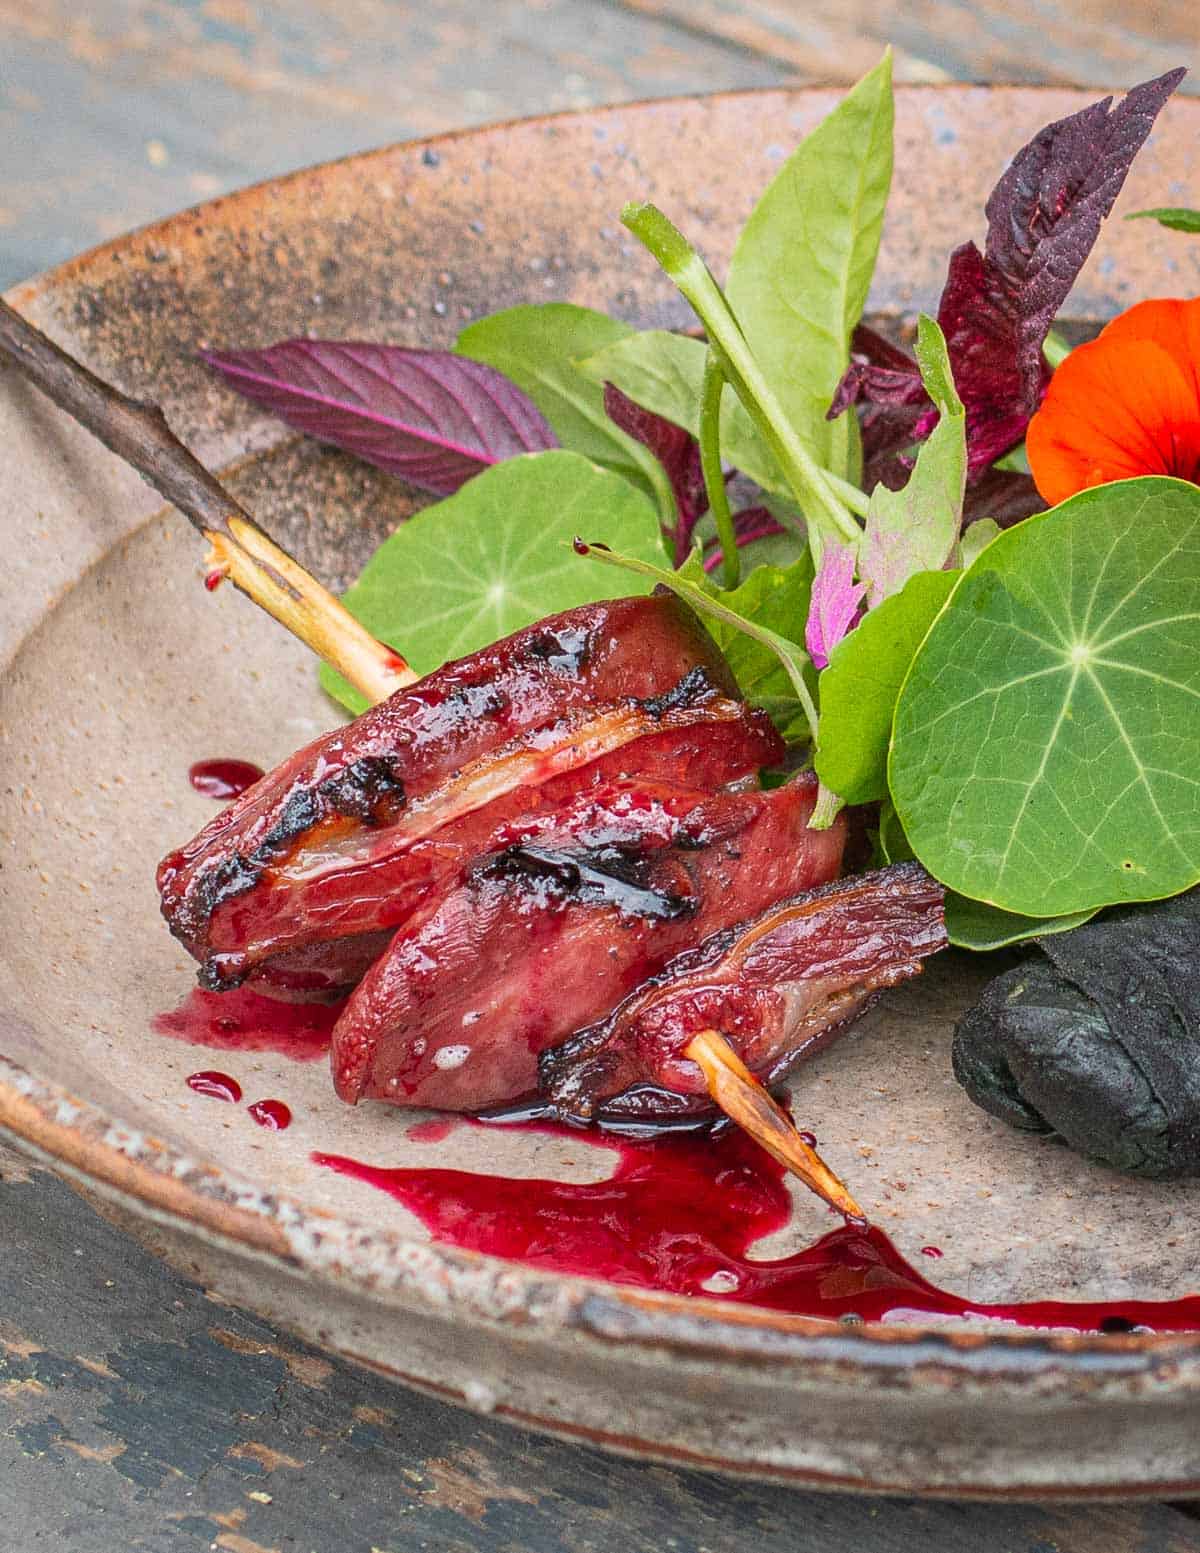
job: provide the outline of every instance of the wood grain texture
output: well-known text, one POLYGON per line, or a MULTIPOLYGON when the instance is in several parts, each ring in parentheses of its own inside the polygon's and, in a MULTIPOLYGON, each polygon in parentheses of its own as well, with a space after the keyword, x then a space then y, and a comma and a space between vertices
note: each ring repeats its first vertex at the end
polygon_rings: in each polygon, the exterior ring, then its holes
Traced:
MULTIPOLYGON (((1157 0, 1131 5, 1112 0, 1015 0, 915 0, 903 5, 882 5, 865 0, 817 0, 802 6, 791 0, 622 0, 627 9, 661 22, 672 21, 711 41, 719 37, 766 60, 790 65, 804 80, 851 82, 871 66, 886 43, 895 47, 898 79, 1054 84, 1121 89, 1181 64, 1194 68, 1200 60, 1200 13, 1192 0, 1157 0)), ((1200 93, 1200 76, 1194 75, 1181 90, 1200 93)))
POLYGON ((68 0, 0 0, 0 140, 6 151, 0 179, 0 289, 101 240, 202 199, 294 168, 400 139, 537 112, 695 91, 777 84, 795 76, 789 64, 756 57, 720 38, 707 39, 599 0, 445 0, 433 6, 382 0, 94 0, 82 8, 68 0))
POLYGON ((56 1181, 0 1148, 0 1483, 3 1487, 0 1549, 13 1553, 56 1540, 66 1553, 177 1553, 216 1548, 231 1553, 416 1553, 612 1553, 732 1553, 752 1540, 756 1553, 793 1553, 818 1546, 825 1553, 955 1553, 969 1545, 980 1553, 1188 1553, 1198 1545, 1195 1521, 1166 1506, 951 1505, 900 1499, 832 1498, 615 1459, 589 1449, 552 1442, 393 1387, 312 1350, 253 1317, 218 1304, 138 1250, 56 1181))

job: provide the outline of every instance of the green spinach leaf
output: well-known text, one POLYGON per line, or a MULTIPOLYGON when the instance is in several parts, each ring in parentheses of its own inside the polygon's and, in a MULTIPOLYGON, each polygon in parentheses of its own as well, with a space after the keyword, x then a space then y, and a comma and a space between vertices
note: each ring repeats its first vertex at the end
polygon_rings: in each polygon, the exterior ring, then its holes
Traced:
POLYGON ((630 326, 593 310, 565 303, 521 304, 477 321, 461 331, 455 349, 460 354, 497 369, 528 394, 546 418, 563 446, 623 475, 654 497, 669 524, 674 522, 674 502, 663 470, 649 450, 621 431, 605 413, 602 384, 580 371, 575 362, 635 333, 630 326))
MULTIPOLYGON (((611 382, 640 405, 698 436, 701 389, 708 347, 702 341, 664 331, 645 331, 619 340, 577 363, 580 371, 597 383, 611 382)), ((765 490, 780 496, 790 495, 788 484, 777 462, 734 390, 727 385, 721 400, 721 448, 726 460, 765 490)))
POLYGON ((887 758, 897 697, 916 651, 961 574, 953 572, 923 572, 912 577, 902 591, 868 613, 834 649, 818 680, 820 712, 819 739, 814 765, 823 784, 850 805, 870 802, 887 797, 887 758))
POLYGON ((787 161, 763 194, 740 234, 730 266, 725 293, 751 349, 800 438, 819 464, 851 480, 858 476, 859 449, 855 416, 844 415, 829 423, 824 416, 848 363, 850 336, 861 315, 873 273, 892 172, 893 107, 890 54, 854 88, 787 161))
POLYGON ((963 896, 954 891, 947 891, 945 911, 947 933, 951 943, 959 947, 979 952, 986 952, 1012 946, 1036 937, 1048 936, 1068 931, 1091 919, 1095 910, 1041 918, 1018 915, 963 896))
POLYGON ((951 557, 960 532, 967 468, 964 406, 956 391, 945 341, 937 322, 921 314, 915 350, 925 387, 939 412, 938 422, 919 450, 913 471, 903 489, 895 492, 880 482, 871 493, 865 531, 858 547, 858 575, 867 586, 868 605, 873 608, 898 591, 915 572, 940 570, 951 557))

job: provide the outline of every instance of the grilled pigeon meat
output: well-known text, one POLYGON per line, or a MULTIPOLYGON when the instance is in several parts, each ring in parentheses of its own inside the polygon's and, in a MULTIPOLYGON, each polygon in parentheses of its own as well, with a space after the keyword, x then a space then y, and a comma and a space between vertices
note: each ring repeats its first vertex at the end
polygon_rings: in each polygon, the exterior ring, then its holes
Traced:
POLYGON ((494 849, 492 834, 524 810, 563 804, 577 792, 634 774, 712 789, 744 778, 779 759, 783 748, 768 719, 744 706, 716 645, 686 608, 666 595, 586 606, 552 617, 427 676, 346 726, 321 737, 270 773, 159 866, 162 910, 172 930, 201 964, 200 983, 216 991, 252 979, 257 989, 288 997, 327 996, 353 985, 410 913, 439 889, 451 886, 478 851, 494 849))
POLYGON ((844 841, 842 821, 825 831, 807 830, 818 787, 810 773, 771 791, 707 793, 686 789, 628 789, 622 794, 583 798, 545 829, 478 860, 460 886, 410 919, 353 993, 335 1028, 331 1055, 336 1090, 348 1102, 374 1097, 396 1104, 475 1112, 536 1091, 539 1054, 603 1015, 690 944, 838 874, 844 841))
POLYGON ((695 1114, 713 1111, 702 1071, 683 1054, 691 1038, 707 1028, 720 1031, 752 1073, 767 1081, 778 1078, 799 1059, 814 1054, 868 1007, 881 990, 920 973, 923 959, 946 946, 943 890, 917 863, 904 863, 873 873, 840 880, 775 902, 756 916, 718 932, 677 957, 601 1019, 541 1055, 540 1086, 562 1118, 574 1121, 695 1114))

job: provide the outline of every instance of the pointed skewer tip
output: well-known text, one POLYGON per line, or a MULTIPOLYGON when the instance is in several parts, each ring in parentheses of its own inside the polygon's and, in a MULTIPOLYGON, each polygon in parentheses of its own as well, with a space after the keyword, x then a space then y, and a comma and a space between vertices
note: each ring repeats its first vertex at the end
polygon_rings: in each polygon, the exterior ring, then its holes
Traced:
POLYGON ((702 1069, 712 1100, 754 1140, 846 1219, 866 1224, 866 1214, 845 1186, 801 1136, 791 1120, 762 1085, 745 1066, 726 1037, 718 1030, 706 1029, 694 1035, 683 1052, 702 1069))

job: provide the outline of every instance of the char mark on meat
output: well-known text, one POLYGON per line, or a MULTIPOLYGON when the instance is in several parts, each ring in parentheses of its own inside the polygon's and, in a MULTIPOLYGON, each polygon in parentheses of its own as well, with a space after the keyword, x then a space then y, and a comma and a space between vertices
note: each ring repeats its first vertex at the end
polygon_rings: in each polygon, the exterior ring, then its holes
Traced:
POLYGON ((631 844, 566 850, 527 844, 514 846, 474 866, 469 877, 503 882, 528 891, 541 909, 556 903, 615 907, 621 916, 650 920, 675 921, 695 915, 696 900, 655 887, 650 857, 631 844))

